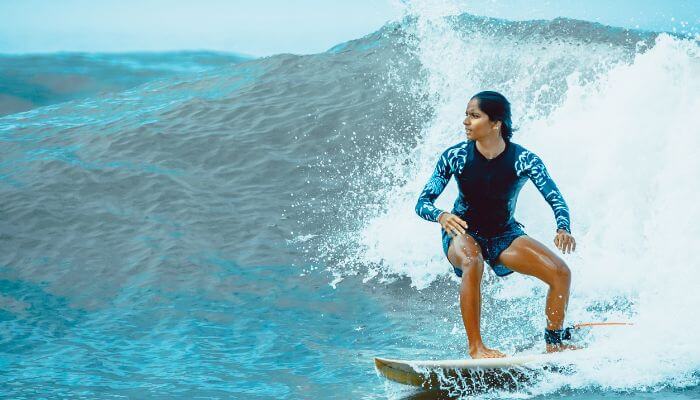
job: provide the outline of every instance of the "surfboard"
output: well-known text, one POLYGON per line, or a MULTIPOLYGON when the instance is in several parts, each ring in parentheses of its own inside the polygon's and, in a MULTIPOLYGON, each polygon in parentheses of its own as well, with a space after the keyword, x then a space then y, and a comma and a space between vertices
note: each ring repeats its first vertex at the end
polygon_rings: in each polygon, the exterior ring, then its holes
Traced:
POLYGON ((438 388, 447 384, 457 385, 475 390, 490 388, 513 390, 521 384, 528 383, 534 378, 531 372, 536 369, 561 368, 562 360, 561 353, 551 354, 540 354, 536 353, 502 358, 480 359, 432 360, 429 361, 388 359, 378 357, 374 359, 377 371, 389 380, 407 385, 418 386, 428 389, 438 388))
MULTIPOLYGON (((403 384, 421 387, 427 389, 436 389, 447 385, 463 387, 475 392, 483 390, 496 389, 517 390, 521 385, 530 383, 539 377, 538 371, 548 370, 566 373, 567 369, 572 363, 573 357, 586 349, 580 349, 553 353, 536 353, 520 354, 503 358, 436 360, 406 360, 375 357, 374 361, 376 370, 379 374, 392 381, 403 384)), ((607 322, 594 322, 574 325, 575 330, 601 326, 619 326, 632 325, 627 323, 607 322)))

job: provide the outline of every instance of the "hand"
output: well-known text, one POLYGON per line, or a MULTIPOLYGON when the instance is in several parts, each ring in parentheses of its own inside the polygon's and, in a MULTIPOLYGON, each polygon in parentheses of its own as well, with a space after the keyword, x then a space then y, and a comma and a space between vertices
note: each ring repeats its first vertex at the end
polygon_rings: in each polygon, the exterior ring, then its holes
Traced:
POLYGON ((563 229, 558 229, 556 235, 554 239, 554 243, 558 249, 560 249, 564 254, 569 253, 575 251, 576 245, 575 241, 572 235, 563 229))
POLYGON ((468 224, 463 220, 457 216, 448 212, 444 212, 438 219, 438 221, 441 225, 443 229, 449 233, 452 237, 467 233, 466 232, 467 227, 468 229, 468 224))

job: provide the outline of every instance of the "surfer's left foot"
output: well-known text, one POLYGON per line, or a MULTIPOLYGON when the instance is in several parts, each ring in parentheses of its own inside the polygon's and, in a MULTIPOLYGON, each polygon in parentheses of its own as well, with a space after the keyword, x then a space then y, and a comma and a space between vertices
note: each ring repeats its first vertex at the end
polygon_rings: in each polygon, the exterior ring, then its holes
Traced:
POLYGON ((559 344, 547 344, 546 347, 546 352, 549 353, 560 352, 568 350, 575 350, 580 349, 583 347, 570 344, 561 343, 559 344))

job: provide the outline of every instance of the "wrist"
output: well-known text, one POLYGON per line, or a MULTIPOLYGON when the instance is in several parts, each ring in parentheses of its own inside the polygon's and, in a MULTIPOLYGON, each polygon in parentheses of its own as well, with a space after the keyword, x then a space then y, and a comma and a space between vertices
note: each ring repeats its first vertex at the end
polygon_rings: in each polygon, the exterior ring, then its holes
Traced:
POLYGON ((439 214, 438 215, 436 219, 436 222, 440 223, 440 217, 441 217, 445 214, 447 213, 444 211, 439 214))

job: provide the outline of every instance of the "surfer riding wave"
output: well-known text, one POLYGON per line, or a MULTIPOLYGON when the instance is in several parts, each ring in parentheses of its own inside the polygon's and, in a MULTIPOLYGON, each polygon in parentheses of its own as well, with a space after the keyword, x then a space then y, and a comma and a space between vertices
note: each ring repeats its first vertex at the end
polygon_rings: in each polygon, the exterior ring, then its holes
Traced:
POLYGON ((467 140, 450 147, 444 151, 438 161, 434 171, 419 197, 416 207, 417 214, 428 221, 438 222, 441 226, 443 250, 457 275, 461 277, 460 307, 468 341, 469 354, 473 358, 506 357, 500 351, 486 347, 482 340, 480 329, 481 297, 481 284, 484 262, 488 263, 498 276, 505 276, 515 271, 536 277, 549 285, 545 310, 547 321, 545 339, 548 353, 572 347, 562 342, 569 333, 563 326, 569 295, 571 273, 566 263, 546 246, 525 234, 524 226, 513 218, 519 192, 527 180, 531 180, 554 211, 557 228, 553 243, 563 254, 575 251, 576 243, 571 233, 569 211, 565 201, 541 160, 536 154, 511 141, 513 131, 510 104, 502 94, 486 90, 473 96, 468 103, 464 123, 467 140), (453 175, 458 185, 459 193, 451 212, 442 211, 433 205, 453 175))

